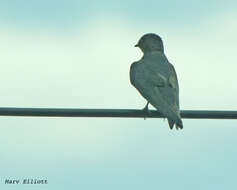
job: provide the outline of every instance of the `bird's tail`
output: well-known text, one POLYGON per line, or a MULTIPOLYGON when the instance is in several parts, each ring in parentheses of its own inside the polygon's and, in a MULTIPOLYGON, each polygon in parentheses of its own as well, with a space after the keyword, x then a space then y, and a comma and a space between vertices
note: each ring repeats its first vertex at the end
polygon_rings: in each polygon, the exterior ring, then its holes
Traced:
POLYGON ((183 129, 183 124, 181 118, 179 118, 175 121, 171 119, 168 118, 168 121, 170 129, 172 130, 175 123, 176 129, 183 129))

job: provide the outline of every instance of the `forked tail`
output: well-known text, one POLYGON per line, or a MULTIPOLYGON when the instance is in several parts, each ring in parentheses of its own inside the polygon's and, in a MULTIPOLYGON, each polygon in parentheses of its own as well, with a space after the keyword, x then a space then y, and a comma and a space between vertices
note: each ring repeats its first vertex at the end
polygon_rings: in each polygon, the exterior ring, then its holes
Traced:
POLYGON ((170 129, 173 129, 174 124, 175 124, 177 131, 179 129, 183 129, 183 124, 181 118, 177 119, 177 121, 175 121, 171 119, 168 118, 168 121, 170 129))

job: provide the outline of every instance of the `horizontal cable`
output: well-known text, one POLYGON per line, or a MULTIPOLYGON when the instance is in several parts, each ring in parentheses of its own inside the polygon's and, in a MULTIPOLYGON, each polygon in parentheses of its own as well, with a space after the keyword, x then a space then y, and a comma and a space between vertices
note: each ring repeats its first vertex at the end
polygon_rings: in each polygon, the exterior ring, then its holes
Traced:
MULTIPOLYGON (((154 110, 150 110, 150 114, 145 113, 143 110, 131 109, 77 109, 55 108, 26 108, 4 107, 0 107, 0 116, 31 116, 36 117, 34 116, 45 117, 114 117, 137 118, 165 118, 162 114, 154 110)), ((232 111, 212 110, 181 110, 181 118, 196 119, 237 119, 237 111, 232 111)))

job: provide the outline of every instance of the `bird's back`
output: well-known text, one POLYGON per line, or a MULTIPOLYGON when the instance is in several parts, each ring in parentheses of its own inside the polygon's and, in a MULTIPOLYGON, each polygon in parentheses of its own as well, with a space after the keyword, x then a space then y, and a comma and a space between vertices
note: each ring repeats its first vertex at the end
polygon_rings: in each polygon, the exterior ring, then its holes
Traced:
POLYGON ((169 118, 170 117, 176 120, 180 120, 179 101, 179 88, 176 73, 173 66, 168 61, 165 55, 159 51, 155 53, 151 54, 145 56, 139 61, 132 64, 130 71, 130 78, 131 82, 141 94, 141 95, 165 116, 169 118), (162 86, 162 81, 164 81, 164 86, 162 86))

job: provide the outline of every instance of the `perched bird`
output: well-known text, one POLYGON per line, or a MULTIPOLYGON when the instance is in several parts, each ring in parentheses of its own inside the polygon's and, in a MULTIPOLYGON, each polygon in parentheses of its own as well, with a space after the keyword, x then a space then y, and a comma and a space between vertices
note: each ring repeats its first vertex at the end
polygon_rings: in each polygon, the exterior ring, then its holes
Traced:
POLYGON ((182 129, 183 125, 180 114, 179 101, 179 87, 176 73, 173 65, 169 62, 164 53, 164 49, 162 39, 157 35, 152 33, 148 33, 141 37, 139 41, 135 46, 140 48, 144 54, 142 58, 138 61, 133 63, 130 68, 130 82, 140 93, 147 101, 147 103, 144 109, 145 113, 149 113, 148 105, 149 103, 155 107, 160 113, 167 117, 170 128, 172 130, 175 123, 176 129, 182 129))

